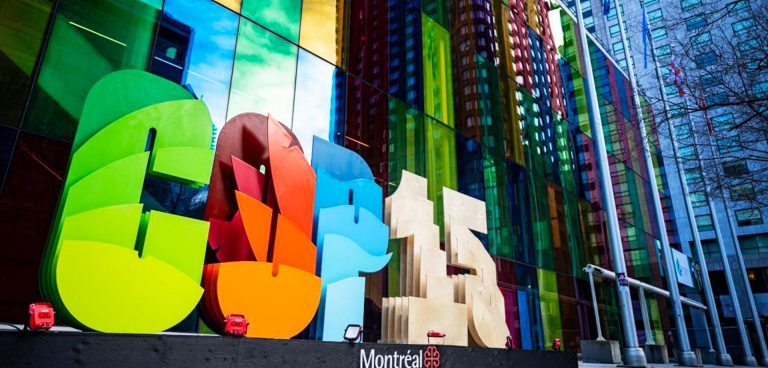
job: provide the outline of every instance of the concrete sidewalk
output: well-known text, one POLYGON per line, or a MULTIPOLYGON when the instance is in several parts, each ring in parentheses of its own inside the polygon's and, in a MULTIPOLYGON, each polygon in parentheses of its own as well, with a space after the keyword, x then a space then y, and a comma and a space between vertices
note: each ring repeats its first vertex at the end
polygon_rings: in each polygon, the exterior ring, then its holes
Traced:
MULTIPOLYGON (((612 364, 587 363, 579 361, 579 368, 614 368, 618 365, 612 364)), ((680 367, 673 363, 667 364, 648 364, 655 368, 667 368, 680 367)), ((722 366, 712 365, 703 365, 702 368, 722 368, 722 366)), ((737 365, 733 368, 751 368, 753 367, 739 366, 737 365)))

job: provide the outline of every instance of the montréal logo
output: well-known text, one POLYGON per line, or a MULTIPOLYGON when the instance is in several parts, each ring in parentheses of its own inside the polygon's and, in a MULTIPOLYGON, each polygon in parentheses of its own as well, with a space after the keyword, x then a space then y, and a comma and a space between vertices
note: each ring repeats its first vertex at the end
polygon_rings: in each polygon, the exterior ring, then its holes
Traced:
POLYGON ((440 358, 440 353, 436 346, 429 346, 424 350, 420 350, 412 352, 410 349, 403 354, 398 351, 383 353, 377 353, 376 349, 361 349, 360 354, 360 368, 439 368, 441 363, 440 358))
POLYGON ((440 354, 435 346, 429 346, 424 354, 424 360, 423 364, 425 368, 438 368, 440 365, 440 354))

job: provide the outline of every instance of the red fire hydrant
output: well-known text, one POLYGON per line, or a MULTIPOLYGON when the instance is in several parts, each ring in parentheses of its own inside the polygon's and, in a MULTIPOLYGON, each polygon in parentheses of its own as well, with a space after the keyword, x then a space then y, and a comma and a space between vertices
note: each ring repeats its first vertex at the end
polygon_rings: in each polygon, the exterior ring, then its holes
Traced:
POLYGON ((561 349, 561 342, 560 338, 555 338, 552 345, 554 351, 558 351, 558 353, 561 349))

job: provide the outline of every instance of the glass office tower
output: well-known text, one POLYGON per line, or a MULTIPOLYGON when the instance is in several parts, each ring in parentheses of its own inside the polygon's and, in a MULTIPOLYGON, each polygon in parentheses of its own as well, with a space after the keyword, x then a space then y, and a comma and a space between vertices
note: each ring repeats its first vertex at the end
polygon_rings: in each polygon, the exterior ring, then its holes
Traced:
MULTIPOLYGON (((442 226, 441 187, 452 188, 486 202, 489 234, 480 236, 496 263, 513 340, 523 349, 551 349, 552 340, 560 337, 566 349, 577 350, 581 339, 597 338, 589 286, 582 268, 589 263, 611 269, 611 263, 584 90, 583 67, 577 47, 575 22, 570 14, 545 0, 270 0, 57 0, 10 0, 0 6, 0 74, 4 86, 0 122, 0 239, 0 279, 4 285, 0 308, 0 320, 21 322, 28 302, 40 299, 36 274, 64 179, 73 138, 86 93, 99 78, 118 69, 143 69, 180 84, 209 106, 215 136, 229 119, 243 112, 270 114, 294 131, 309 158, 314 134, 355 151, 365 159, 386 196, 395 192, 403 169, 427 177, 437 223, 442 226)), ((607 51, 593 42, 590 47, 629 276, 662 288, 665 284, 658 243, 662 235, 678 241, 664 165, 655 136, 651 145, 659 188, 649 187, 636 111, 628 78, 607 51), (669 234, 660 234, 654 225, 651 192, 658 189, 665 205, 669 234)), ((206 192, 163 183, 160 178, 149 178, 142 196, 144 207, 201 218, 206 192)), ((398 253, 388 267, 367 280, 366 341, 378 340, 382 296, 398 295, 398 253)), ((606 282, 596 285, 605 337, 620 340, 615 286, 606 282)), ((655 341, 672 344, 665 300, 650 297, 648 303, 655 341)), ((194 331, 201 329, 194 314, 175 330, 194 331)), ((636 300, 638 331, 643 342, 645 337, 636 300)), ((644 104, 648 119, 652 119, 651 106, 644 104)))
MULTIPOLYGON (((729 106, 723 102, 732 94, 723 93, 725 84, 717 76, 733 77, 738 73, 730 70, 739 59, 749 62, 760 44, 757 39, 764 36, 757 31, 756 17, 766 2, 750 0, 727 1, 679 0, 644 0, 647 16, 653 27, 652 35, 663 76, 663 92, 670 103, 670 115, 684 172, 683 176, 690 191, 690 198, 709 270, 728 349, 735 356, 742 356, 733 306, 729 293, 723 267, 731 267, 734 277, 734 283, 745 320, 753 318, 740 266, 736 258, 734 239, 738 239, 758 312, 758 317, 765 321, 768 316, 768 229, 765 192, 762 176, 766 169, 764 157, 768 146, 768 136, 746 134, 739 136, 729 129, 729 125, 742 121, 739 105, 729 106), (682 97, 675 84, 671 65, 674 60, 681 69, 687 82, 695 88, 682 97), (718 180, 715 175, 722 176, 722 193, 731 212, 726 212, 721 195, 705 192, 703 180, 718 180), (723 265, 714 229, 714 221, 719 222, 730 265, 723 265), (709 107, 706 112, 694 107, 692 100, 709 107), (717 213, 710 213, 709 201, 714 204, 717 213), (730 229, 728 215, 735 226, 735 233, 730 229), (705 138, 711 128, 712 144, 705 138), (699 160, 714 167, 702 168, 699 160), (690 96, 700 89, 703 93, 699 96, 690 96), (698 141, 692 136, 698 134, 698 141)), ((642 9, 639 1, 623 1, 621 6, 627 25, 630 48, 639 84, 653 100, 659 101, 661 93, 649 49, 646 50, 649 66, 644 68, 644 52, 641 28, 642 9)), ((679 241, 671 240, 672 246, 690 255, 694 252, 692 231, 686 215, 684 195, 677 166, 671 164, 666 167, 669 178, 669 188, 680 234, 679 241)), ((615 8, 595 26, 594 32, 611 52, 622 67, 627 68, 615 8)), ((764 68, 742 74, 746 80, 753 78, 759 82, 748 85, 756 96, 765 96, 768 87, 764 68)), ((700 347, 708 347, 701 315, 693 314, 691 332, 695 332, 694 343, 700 347)), ((661 144, 667 156, 671 155, 671 144, 667 135, 661 135, 661 144)), ((697 299, 698 291, 682 286, 682 291, 697 299)), ((754 350, 758 351, 756 334, 749 323, 754 350)), ((599 0, 584 0, 592 3, 599 8, 599 0)))

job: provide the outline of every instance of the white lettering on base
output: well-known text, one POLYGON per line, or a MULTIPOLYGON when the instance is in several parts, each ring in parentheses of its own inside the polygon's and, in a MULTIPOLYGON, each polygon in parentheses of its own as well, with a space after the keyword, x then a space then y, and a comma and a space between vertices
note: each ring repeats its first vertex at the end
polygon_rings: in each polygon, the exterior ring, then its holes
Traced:
POLYGON ((410 349, 404 354, 397 351, 387 354, 376 353, 376 349, 371 349, 368 351, 361 349, 360 354, 360 368, 423 368, 423 351, 419 349, 418 353, 412 353, 410 349))

